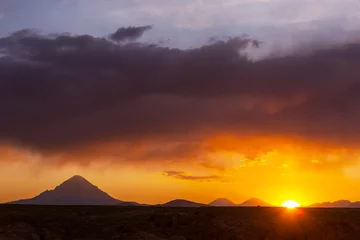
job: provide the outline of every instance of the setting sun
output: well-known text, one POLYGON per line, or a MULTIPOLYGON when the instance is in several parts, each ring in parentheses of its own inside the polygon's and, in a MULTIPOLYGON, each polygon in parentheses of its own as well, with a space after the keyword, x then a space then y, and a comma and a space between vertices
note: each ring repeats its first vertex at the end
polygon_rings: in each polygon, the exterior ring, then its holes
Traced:
POLYGON ((285 201, 283 204, 282 202, 282 207, 285 207, 291 209, 295 208, 300 207, 300 204, 294 200, 289 200, 285 201))

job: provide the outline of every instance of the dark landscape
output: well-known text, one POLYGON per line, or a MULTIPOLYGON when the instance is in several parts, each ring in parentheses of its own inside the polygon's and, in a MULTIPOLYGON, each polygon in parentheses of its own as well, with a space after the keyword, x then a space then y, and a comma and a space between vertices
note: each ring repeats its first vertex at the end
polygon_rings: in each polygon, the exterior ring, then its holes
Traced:
POLYGON ((83 240, 118 239, 159 240, 163 239, 178 240, 215 239, 219 240, 290 239, 360 239, 360 209, 354 208, 340 208, 348 206, 353 207, 353 203, 343 200, 332 203, 324 203, 314 204, 307 208, 299 208, 291 209, 274 207, 259 198, 251 198, 238 205, 225 198, 219 198, 208 204, 198 203, 183 199, 176 199, 163 204, 153 206, 131 202, 117 200, 98 188, 81 176, 74 176, 53 189, 45 191, 34 198, 16 201, 0 205, 0 240, 83 240))
POLYGON ((270 239, 360 239, 360 209, 326 209, 314 208, 289 210, 284 208, 241 207, 233 208, 220 207, 192 208, 143 207, 91 206, 36 206, 14 205, 0 205, 0 240, 70 240, 75 239, 80 240, 110 240, 122 239, 126 240, 139 239, 159 240, 163 239, 180 240, 202 239, 207 240, 217 239, 232 240, 241 239, 248 240, 257 239, 261 240, 270 239))

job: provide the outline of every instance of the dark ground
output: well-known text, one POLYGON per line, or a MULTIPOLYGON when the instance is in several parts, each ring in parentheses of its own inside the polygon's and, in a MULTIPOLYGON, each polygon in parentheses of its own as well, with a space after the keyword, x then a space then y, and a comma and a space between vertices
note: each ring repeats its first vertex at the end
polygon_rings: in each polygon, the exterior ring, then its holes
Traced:
POLYGON ((203 239, 207 240, 218 239, 230 240, 243 239, 247 240, 258 239, 266 240, 275 239, 312 239, 316 240, 347 239, 360 239, 360 209, 305 209, 289 210, 281 208, 248 208, 244 207, 234 208, 175 208, 153 207, 72 207, 0 205, 0 240, 48 240, 56 239, 70 240, 75 239, 79 240, 94 239, 114 240, 118 239, 131 240, 137 239, 156 240, 165 239, 178 240, 203 239))

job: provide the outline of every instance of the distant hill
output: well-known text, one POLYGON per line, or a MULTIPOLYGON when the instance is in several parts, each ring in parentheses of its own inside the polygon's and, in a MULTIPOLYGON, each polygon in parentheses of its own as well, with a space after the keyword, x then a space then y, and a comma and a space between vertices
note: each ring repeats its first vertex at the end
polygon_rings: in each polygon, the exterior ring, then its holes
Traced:
POLYGON ((167 203, 161 205, 161 206, 174 207, 195 207, 216 206, 225 206, 223 207, 238 206, 248 207, 255 206, 270 206, 272 205, 260 199, 256 198, 251 198, 240 204, 236 204, 229 200, 224 198, 219 198, 208 204, 204 204, 193 202, 187 200, 181 199, 174 200, 167 203))
POLYGON ((339 201, 331 202, 327 202, 317 203, 307 206, 309 207, 326 208, 346 208, 353 204, 351 201, 347 200, 337 200, 339 201))
POLYGON ((251 198, 238 205, 239 206, 249 207, 254 206, 272 206, 272 205, 258 198, 251 198))
POLYGON ((351 202, 348 206, 347 204, 346 208, 360 208, 360 201, 355 201, 357 202, 351 202))
POLYGON ((187 200, 181 199, 176 199, 161 205, 161 206, 168 207, 204 207, 209 205, 193 202, 187 200))
POLYGON ((11 204, 18 204, 41 205, 139 205, 133 201, 128 203, 123 201, 118 200, 108 195, 108 194, 92 184, 84 178, 76 175, 69 179, 64 182, 52 190, 47 190, 34 198, 15 201, 8 203, 11 204))
POLYGON ((236 206, 238 205, 228 199, 224 198, 219 198, 209 203, 208 205, 212 206, 227 207, 232 206, 236 206))
POLYGON ((121 201, 121 203, 115 205, 120 206, 152 206, 149 204, 143 204, 135 202, 129 202, 121 201))
POLYGON ((317 202, 319 203, 315 203, 308 206, 308 207, 319 208, 324 208, 329 207, 331 206, 331 202, 317 202))

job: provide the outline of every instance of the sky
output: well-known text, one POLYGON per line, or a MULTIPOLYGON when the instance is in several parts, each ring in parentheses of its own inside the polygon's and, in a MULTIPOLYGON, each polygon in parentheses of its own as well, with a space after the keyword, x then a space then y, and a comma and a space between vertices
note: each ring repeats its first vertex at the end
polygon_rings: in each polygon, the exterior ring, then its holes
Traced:
POLYGON ((333 201, 341 199, 360 200, 360 154, 360 81, 360 49, 359 38, 360 2, 355 0, 226 0, 222 1, 214 0, 144 0, 108 1, 85 0, 0 0, 0 191, 0 202, 32 197, 47 189, 51 189, 73 175, 81 175, 114 197, 126 201, 135 201, 143 203, 163 203, 178 197, 205 203, 223 196, 239 203, 251 197, 258 197, 275 205, 289 199, 295 199, 303 205, 321 201, 333 201))

